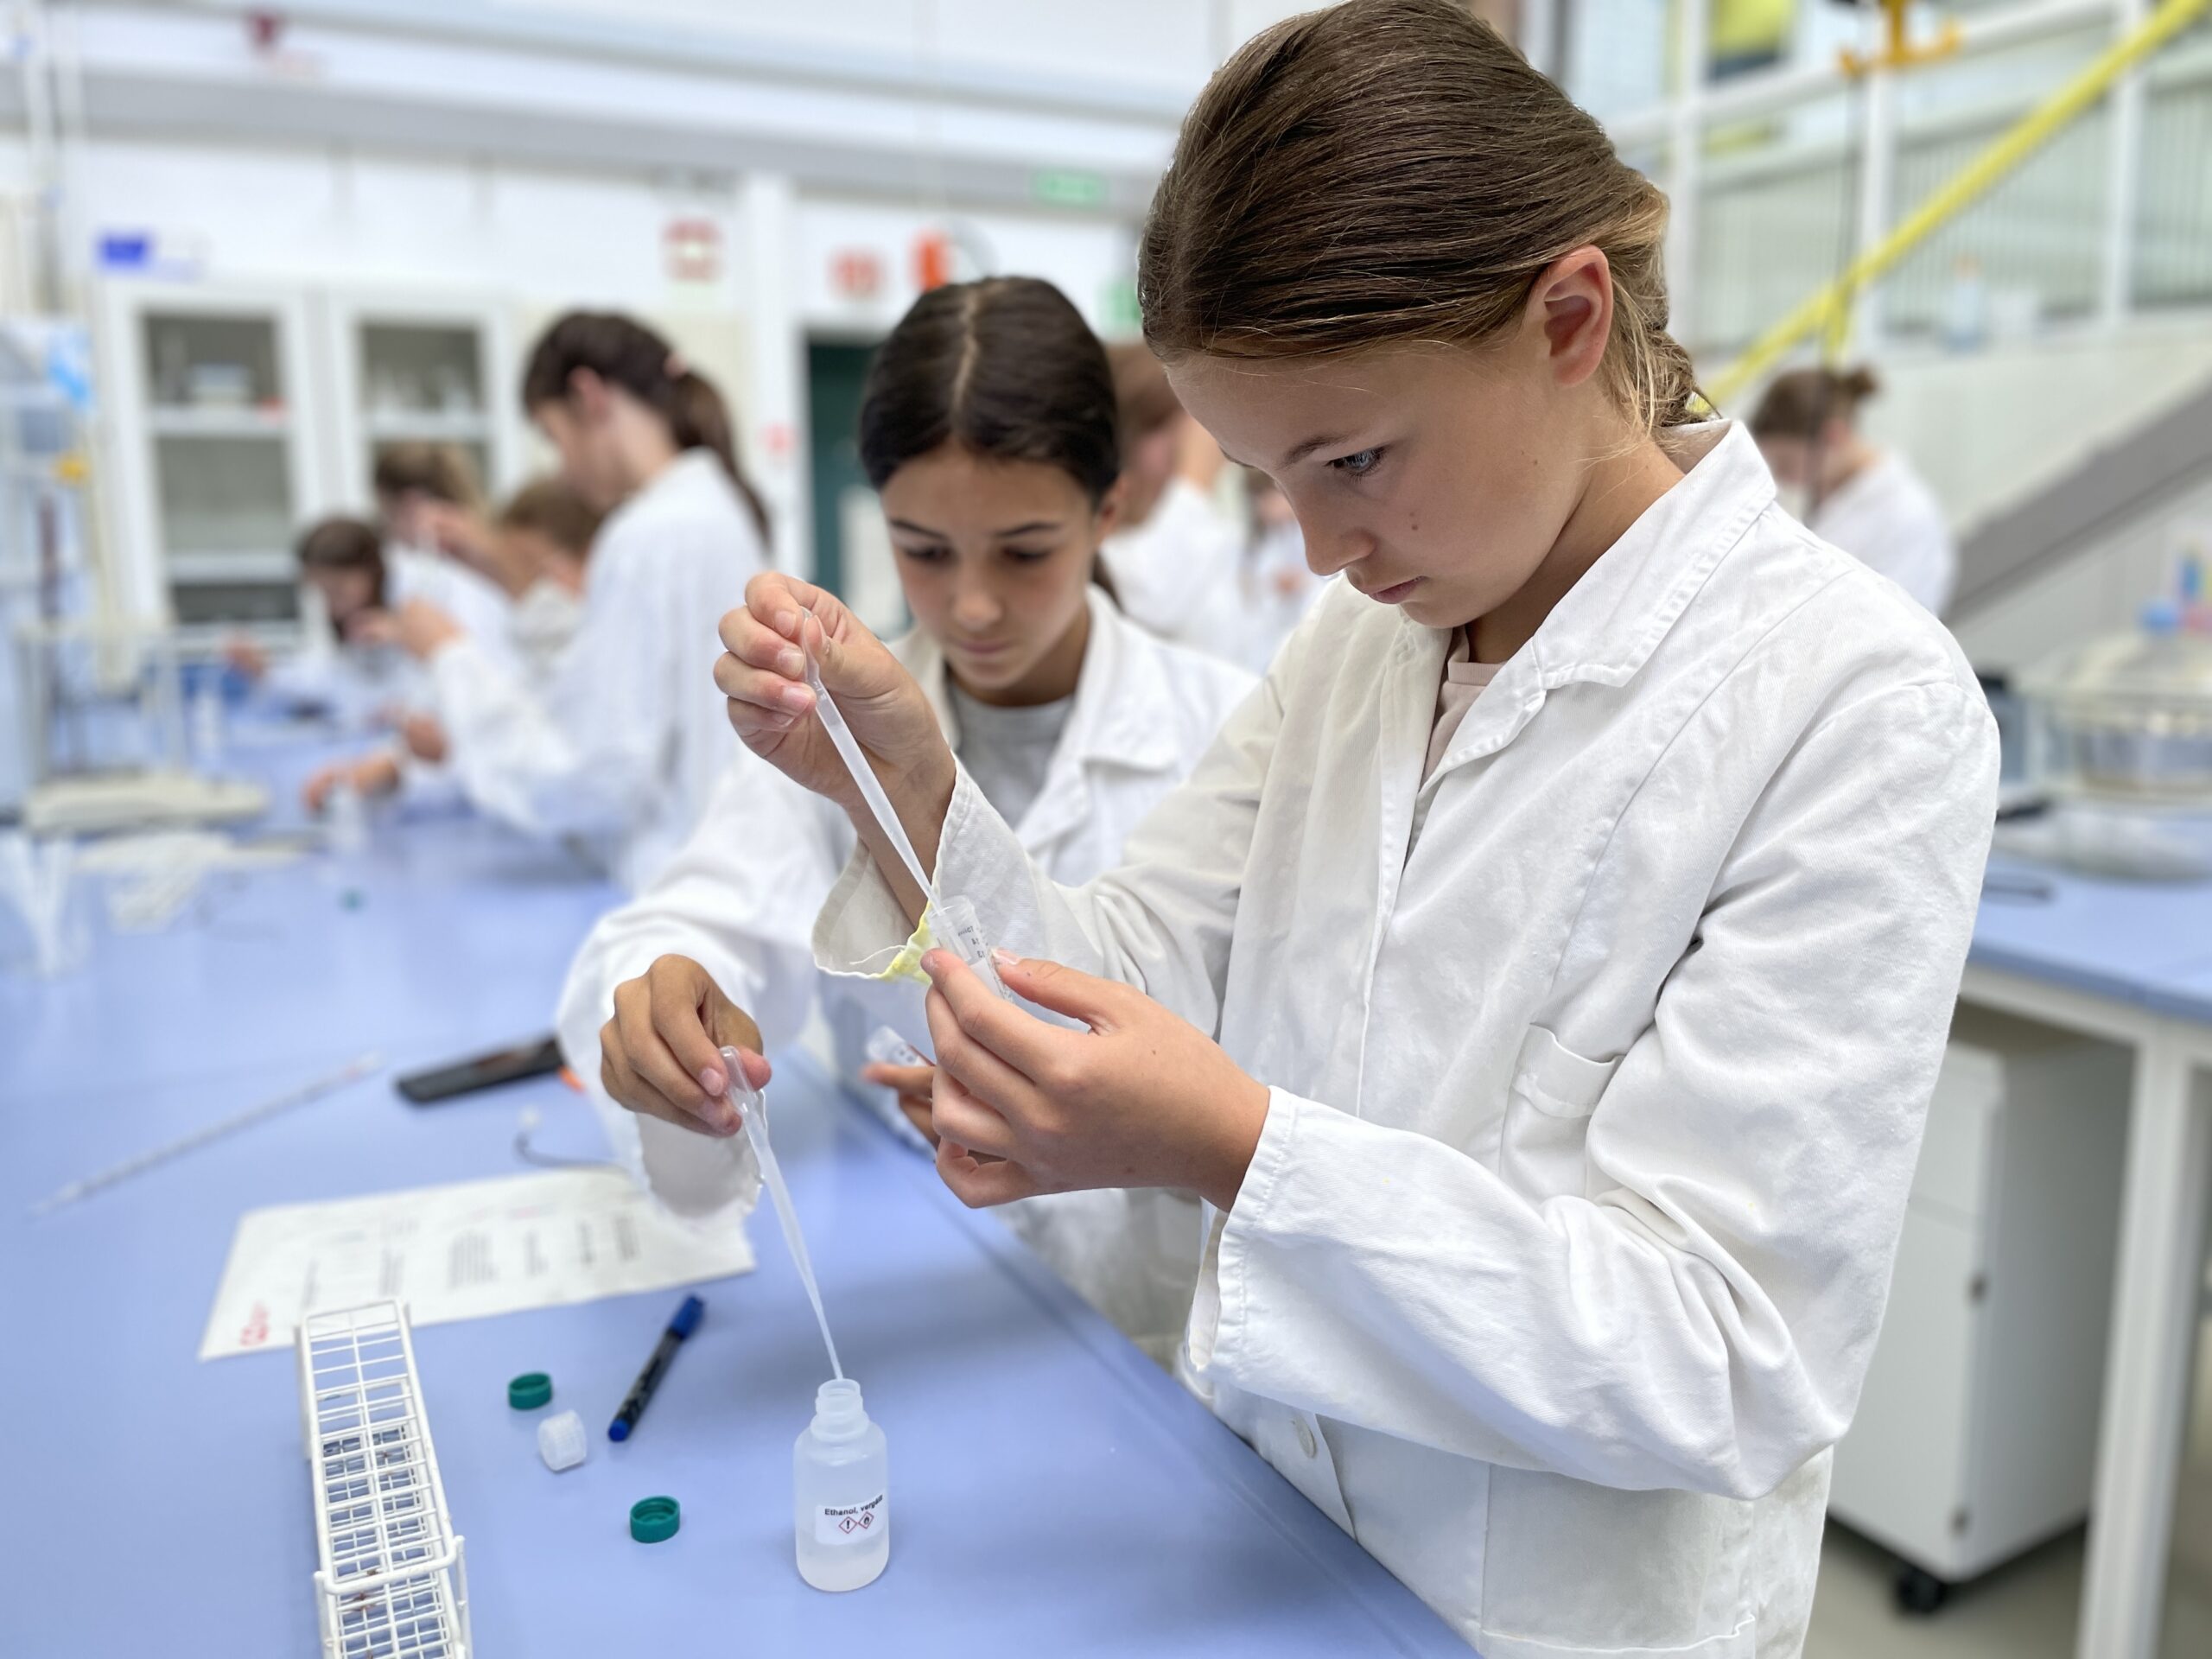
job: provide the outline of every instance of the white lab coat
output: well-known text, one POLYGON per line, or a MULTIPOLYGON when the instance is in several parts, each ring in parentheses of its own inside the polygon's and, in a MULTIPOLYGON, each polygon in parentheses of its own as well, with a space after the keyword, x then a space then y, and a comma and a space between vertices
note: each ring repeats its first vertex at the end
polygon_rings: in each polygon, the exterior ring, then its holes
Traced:
POLYGON ((444 555, 394 543, 385 547, 387 605, 394 613, 411 599, 420 598, 448 613, 469 636, 505 661, 515 659, 512 632, 512 605, 503 591, 481 574, 444 555))
MULTIPOLYGON (((593 1096, 621 1159, 678 1213, 709 1214, 753 1202, 758 1179, 744 1141, 705 1137, 622 1110, 600 1087, 599 1027, 611 1015, 613 988, 669 953, 698 961, 729 999, 753 1016, 772 1050, 797 1039, 821 988, 842 1070, 855 1089, 868 1035, 888 1023, 927 1053, 931 1047, 918 986, 825 979, 815 970, 809 941, 815 917, 856 839, 843 815, 743 751, 726 768, 699 828, 648 890, 600 921, 573 964, 561 997, 557 1026, 564 1053, 593 1096)), ((1100 590, 1091 590, 1091 629, 1073 703, 1042 788, 1015 832, 1024 853, 1059 880, 1084 880, 1116 863, 1129 830, 1190 768, 1254 679, 1233 667, 1161 643, 1128 621, 1100 590)), ((1070 1194, 1015 1208, 1008 1222, 1122 1330, 1164 1359, 1179 1340, 1195 1280, 1198 1217, 1195 1201, 1163 1192, 1070 1194), (1135 1230, 1164 1279, 1126 1272, 1112 1242, 1135 1230)), ((891 645, 925 689, 950 739, 958 742, 941 647, 919 631, 891 645)))
MULTIPOLYGON (((1632 1655, 1746 1659, 1797 1653, 1814 1589, 1830 1452, 1850 1421, 1881 1315, 1910 1174, 1972 925, 1995 795, 1994 724, 1956 645, 1901 594, 1788 518, 1749 437, 1707 427, 1676 435, 1688 472, 1569 593, 1469 711, 1431 781, 1420 778, 1449 639, 1334 583, 1192 775, 1131 837, 1124 865, 1077 890, 1046 880, 963 778, 950 807, 936 874, 1005 946, 1136 984, 1209 1033, 1271 1093, 1264 1130, 1233 1209, 1211 1219, 1185 1351, 1186 1380, 1230 1427, 1491 1659, 1632 1655)), ((817 927, 817 959, 834 968, 904 932, 891 892, 863 855, 850 862, 817 927)))
POLYGON ((1179 476, 1170 481, 1143 524, 1116 532, 1106 539, 1099 550, 1125 614, 1156 635, 1214 655, 1229 655, 1215 627, 1224 605, 1233 601, 1243 531, 1209 493, 1179 476))
POLYGON ((759 532, 739 493, 710 451, 692 448, 681 454, 604 521, 588 563, 583 616, 548 681, 536 685, 467 639, 442 648, 430 659, 437 703, 449 735, 452 765, 476 806, 531 833, 567 838, 587 846, 627 891, 641 890, 684 841, 737 745, 711 671, 721 650, 716 626, 765 562, 759 532))
POLYGON ((1957 576, 1957 552, 1943 511, 1930 490, 1902 457, 1893 452, 1885 453, 1824 499, 1813 512, 1808 524, 1816 533, 1897 583, 1930 613, 1940 616, 1949 603, 1957 576))

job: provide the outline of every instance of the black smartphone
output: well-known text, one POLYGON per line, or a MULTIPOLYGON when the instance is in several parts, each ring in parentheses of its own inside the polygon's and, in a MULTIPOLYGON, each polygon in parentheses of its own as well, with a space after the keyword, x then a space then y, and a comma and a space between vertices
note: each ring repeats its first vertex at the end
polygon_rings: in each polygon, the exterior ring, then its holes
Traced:
POLYGON ((564 1063, 554 1036, 549 1037, 398 1077, 395 1084, 404 1096, 416 1106, 437 1103, 504 1084, 556 1073, 564 1063))

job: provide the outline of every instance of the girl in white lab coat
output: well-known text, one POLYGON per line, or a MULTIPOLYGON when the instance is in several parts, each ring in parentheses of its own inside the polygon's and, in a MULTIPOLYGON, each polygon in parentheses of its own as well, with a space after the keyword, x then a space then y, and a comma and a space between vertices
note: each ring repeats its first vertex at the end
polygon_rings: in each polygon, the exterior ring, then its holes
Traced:
MULTIPOLYGON (((1995 794, 1993 724, 1956 646, 1916 606, 1787 518, 1748 434, 1691 422, 1688 359, 1664 331, 1664 199, 1553 86, 1452 0, 1352 0, 1267 30, 1219 71, 1187 118, 1140 247, 1144 324, 1188 409, 1293 502, 1316 572, 1340 572, 1195 771, 1131 836, 1122 866, 1077 888, 1037 870, 950 753, 901 665, 823 594, 768 575, 725 621, 718 676, 747 745, 798 780, 858 812, 797 672, 803 606, 826 625, 823 672, 943 892, 973 900, 1007 988, 1059 1020, 1001 1001, 947 951, 928 952, 940 1173, 971 1204, 1111 1183, 1192 1187, 1210 1204, 1183 1372, 1219 1416, 1491 1659, 1796 1654, 1812 1600, 1831 1447, 1849 1422, 1879 1320, 1916 1151, 1972 925, 1995 794)), ((846 965, 906 936, 920 902, 897 861, 864 826, 864 845, 817 924, 820 959, 846 965)))
MULTIPOLYGON (((860 458, 883 501, 904 593, 918 626, 888 649, 924 696, 932 721, 1030 857, 1058 880, 1084 881, 1116 862, 1129 830, 1189 769, 1253 679, 1232 666, 1159 642, 1128 621, 1096 581, 1099 544, 1116 523, 1118 458, 1115 412, 1103 353, 1078 313, 1053 286, 1032 278, 1003 278, 935 289, 919 299, 886 341, 872 366, 860 414, 860 458)), ((650 888, 597 925, 570 971, 557 1023, 576 1074, 594 1079, 617 1145, 672 1208, 696 1212, 750 1201, 758 1183, 742 1139, 721 1139, 721 1107, 700 1084, 722 1044, 782 1046, 798 1037, 822 985, 809 943, 812 923, 854 842, 843 816, 740 750, 696 833, 650 888)), ((1014 1229, 1128 1333, 1165 1359, 1179 1335, 1196 1274, 1195 1250, 1148 1255, 1165 1277, 1130 1273, 1111 1237, 1198 1236, 1197 1209, 1186 1195, 1108 1192, 1055 1196, 1011 1212, 1014 1229)), ((864 1064, 867 1039, 886 1023, 927 1047, 919 989, 845 979, 823 1005, 846 1077, 918 1094, 913 1108, 926 1118, 929 1075, 864 1064)))
POLYGON ((1872 371, 1861 367, 1844 373, 1819 367, 1785 372, 1769 386, 1751 420, 1752 432, 1778 484, 1802 495, 1809 529, 1896 582, 1931 613, 1941 616, 1956 584, 1956 549, 1940 502, 1901 454, 1872 446, 1858 429, 1858 411, 1879 389, 1872 371))
MULTIPOLYGON (((472 571, 507 594, 493 625, 505 635, 504 642, 483 641, 513 658, 532 678, 547 679, 580 621, 586 562, 601 517, 562 480, 549 476, 523 486, 488 523, 471 517, 472 571)), ((303 799, 311 811, 321 810, 332 789, 342 781, 365 798, 387 795, 406 785, 438 790, 450 788, 452 779, 442 766, 450 750, 444 727, 428 702, 427 687, 417 686, 423 705, 401 713, 396 741, 316 771, 303 787, 303 799)))
POLYGON ((654 331, 618 314, 572 313, 553 324, 534 346, 522 385, 524 408, 560 454, 563 475, 590 503, 608 513, 589 559, 581 620, 547 679, 532 683, 516 664, 499 661, 433 606, 408 605, 398 617, 402 642, 429 663, 453 767, 477 807, 531 833, 563 837, 586 847, 626 889, 642 889, 691 831, 731 752, 728 728, 702 677, 714 655, 712 629, 702 626, 764 563, 764 516, 734 462, 727 411, 715 391, 654 331))

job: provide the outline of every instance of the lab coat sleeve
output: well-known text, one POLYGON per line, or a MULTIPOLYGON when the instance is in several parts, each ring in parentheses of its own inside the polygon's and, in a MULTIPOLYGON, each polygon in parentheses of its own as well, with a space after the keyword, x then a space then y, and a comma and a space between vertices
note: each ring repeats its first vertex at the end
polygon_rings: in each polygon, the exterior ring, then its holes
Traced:
MULTIPOLYGON (((1080 887, 1060 887, 1031 860, 1014 833, 961 769, 942 833, 934 880, 940 893, 969 897, 988 938, 1000 947, 1135 986, 1211 1035, 1217 1031, 1221 992, 1248 848, 1282 710, 1272 676, 1236 706, 1188 778, 1161 799, 1128 836, 1121 865, 1080 887)), ((829 972, 860 972, 906 940, 910 931, 893 894, 863 846, 856 849, 815 927, 816 959, 829 972)))
MULTIPOLYGON (((1841 1435, 1851 1420, 1884 1306, 1907 1191, 1971 933, 1994 799, 1995 747, 1986 709, 1961 685, 1946 683, 1882 691, 1816 725, 1772 779, 1725 862, 1692 947, 1667 980, 1650 1026, 1623 1057, 1587 1118, 1581 1193, 1534 1202, 1500 1180, 1495 1149, 1486 1157, 1276 1090, 1240 1195, 1210 1240, 1189 1338, 1192 1365, 1255 1394, 1459 1454, 1611 1486, 1762 1496, 1841 1435)), ((1515 1100, 1507 1110, 1554 1109, 1560 1102, 1515 1100)))
POLYGON ((667 699, 660 690, 667 644, 652 611, 653 588, 637 573, 595 573, 590 599, 575 636, 543 690, 524 682, 517 666, 469 638, 441 647, 429 660, 438 709, 447 725, 456 772, 478 808, 528 833, 544 836, 620 834, 639 816, 659 785, 661 749, 668 739, 667 699))
POLYGON ((600 1027, 612 1016, 614 988, 669 954, 697 962, 728 998, 753 1016, 772 1052, 796 1040, 806 1021, 817 981, 807 942, 813 913, 836 873, 836 856, 817 804, 750 754, 740 754, 720 778, 698 829, 645 893, 601 918, 572 964, 560 997, 556 1024, 563 1053, 591 1097, 620 1160, 675 1213, 698 1217, 749 1209, 758 1193, 758 1170, 742 1136, 723 1141, 627 1111, 601 1084, 600 1027))

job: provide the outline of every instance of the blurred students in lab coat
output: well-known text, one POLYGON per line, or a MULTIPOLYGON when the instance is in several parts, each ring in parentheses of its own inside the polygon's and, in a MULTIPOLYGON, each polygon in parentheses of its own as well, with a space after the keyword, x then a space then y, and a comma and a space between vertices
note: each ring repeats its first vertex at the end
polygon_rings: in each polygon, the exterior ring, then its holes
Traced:
POLYGON ((607 518, 593 549, 577 629, 545 677, 536 679, 489 652, 435 606, 409 604, 397 619, 401 642, 429 664, 453 768, 476 807, 529 832, 567 839, 593 854, 626 889, 643 888, 691 831, 732 750, 727 723, 701 679, 715 653, 711 619, 765 563, 765 513, 736 467, 728 413, 719 394, 659 334, 623 315, 575 312, 558 320, 537 342, 525 371, 522 401, 561 457, 563 477, 607 518))
POLYGON ((1109 347, 1124 456, 1121 518, 1101 552, 1125 615, 1164 639, 1233 658, 1242 655, 1221 633, 1221 618, 1236 606, 1242 528, 1214 497, 1224 458, 1212 437, 1185 412, 1154 356, 1140 342, 1109 347))
MULTIPOLYGON (((512 598, 502 620, 508 651, 532 680, 546 680, 581 620, 586 565, 602 515, 558 477, 537 480, 516 493, 492 519, 473 524, 469 531, 476 566, 512 598)), ((345 783, 366 799, 410 786, 448 788, 453 780, 444 765, 450 747, 443 724, 429 702, 421 669, 398 653, 412 671, 416 702, 395 715, 397 738, 364 754, 319 769, 304 785, 303 798, 310 810, 321 810, 334 785, 345 783)))
POLYGON ((372 486, 386 543, 385 557, 391 576, 391 604, 395 607, 418 598, 450 613, 471 636, 500 649, 508 633, 508 601, 493 582, 442 544, 437 527, 454 519, 481 519, 482 493, 467 453, 453 444, 403 442, 382 447, 372 467, 372 486))
MULTIPOLYGON (((1783 513, 1749 433, 1693 421, 1690 359, 1665 331, 1664 196, 1619 159, 1601 128, 1455 0, 1351 0, 1266 30, 1218 71, 1186 118, 1140 245, 1144 324, 1186 408, 1294 504, 1314 569, 1341 573, 1193 771, 1135 830, 1116 868, 1078 887, 1037 867, 942 736, 922 687, 829 595, 770 573, 725 621, 718 677, 748 747, 851 812, 855 801, 795 669, 800 606, 827 627, 821 670, 943 891, 972 899, 1009 990, 1084 1030, 1001 1001, 946 950, 925 954, 940 1174, 976 1205, 1108 1184, 1195 1189, 1210 1205, 1182 1371, 1218 1415, 1490 1659, 1783 1659, 1800 1652, 1817 1567, 1831 1448, 1850 1421, 1880 1320, 1918 1142, 1970 935, 1993 810, 1998 753, 1989 710, 1956 645, 1923 610, 1783 513)), ((819 961, 848 973, 909 935, 921 895, 874 841, 855 854, 817 925, 819 961)))
POLYGON ((1857 429, 1858 410, 1879 388, 1872 371, 1862 367, 1845 372, 1819 368, 1787 372, 1770 385, 1751 418, 1751 430, 1778 484, 1800 496, 1808 528, 1898 584, 1931 613, 1940 616, 1948 604, 1957 575, 1956 549, 1940 503, 1902 455, 1872 445, 1857 429))
MULTIPOLYGON (((1081 881, 1114 864, 1131 826, 1187 772, 1252 679, 1229 665, 1163 644, 1128 622, 1096 582, 1099 545, 1115 524, 1119 463, 1111 389, 1103 352, 1069 301, 1046 282, 1013 276, 938 289, 917 301, 872 365, 860 416, 860 456, 881 499, 915 631, 890 647, 924 695, 932 720, 1027 852, 1058 879, 1081 881)), ((798 1036, 823 984, 808 944, 813 919, 855 841, 844 816, 742 750, 725 772, 702 825, 650 889, 598 925, 569 973, 558 1020, 564 1052, 601 1103, 626 1159, 675 1208, 696 1213, 751 1199, 756 1177, 741 1142, 725 1140, 697 1079, 723 1043, 783 1046, 798 1036)), ((1018 1230, 1124 1330, 1164 1355, 1179 1332, 1195 1278, 1196 1204, 1166 1193, 1092 1192, 1046 1200, 1010 1217, 1018 1230), (1160 1281, 1096 1267, 1115 1236, 1177 1235, 1191 1246, 1160 1281)), ((927 1048, 918 987, 841 980, 824 1007, 845 1074, 926 1096, 929 1074, 863 1065, 866 1039, 887 1022, 927 1048)))
POLYGON ((496 652, 505 652, 510 631, 507 601, 482 575, 442 553, 430 530, 438 515, 477 517, 480 499, 472 468, 464 453, 450 445, 410 442, 388 445, 378 455, 372 476, 378 517, 373 527, 347 515, 324 522, 347 527, 323 542, 312 563, 307 556, 312 527, 300 543, 304 603, 301 650, 273 667, 267 653, 248 639, 233 641, 226 652, 232 665, 283 700, 329 709, 345 723, 359 724, 391 712, 397 682, 419 690, 419 679, 384 658, 397 649, 390 618, 408 600, 423 599, 451 614, 461 627, 496 652), (363 531, 372 531, 379 545, 371 560, 363 531), (342 618, 332 607, 334 599, 346 609, 342 618))
POLYGON ((347 728, 362 728, 391 717, 425 691, 421 675, 396 642, 392 620, 397 587, 385 539, 378 525, 357 518, 335 514, 308 525, 294 545, 302 582, 304 639, 297 654, 273 663, 250 641, 235 643, 229 652, 232 665, 263 683, 266 692, 280 701, 323 709, 347 728))

